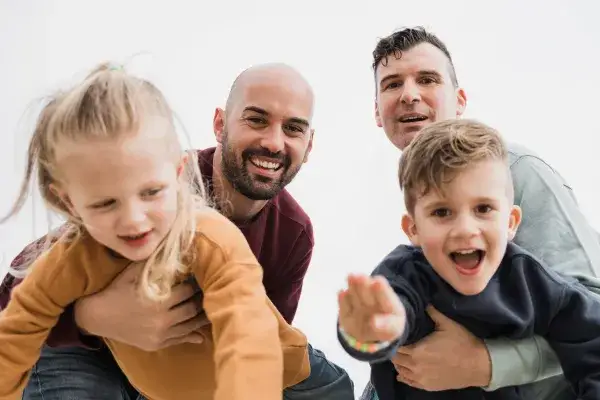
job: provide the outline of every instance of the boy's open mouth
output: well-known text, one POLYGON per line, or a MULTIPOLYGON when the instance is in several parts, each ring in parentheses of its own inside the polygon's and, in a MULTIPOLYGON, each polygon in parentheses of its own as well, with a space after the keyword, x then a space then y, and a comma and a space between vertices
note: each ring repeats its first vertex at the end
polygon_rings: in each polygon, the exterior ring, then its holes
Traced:
POLYGON ((472 275, 476 274, 479 270, 483 260, 485 256, 485 251, 477 249, 471 249, 467 250, 461 250, 450 253, 450 257, 455 265, 459 273, 466 275, 472 275))

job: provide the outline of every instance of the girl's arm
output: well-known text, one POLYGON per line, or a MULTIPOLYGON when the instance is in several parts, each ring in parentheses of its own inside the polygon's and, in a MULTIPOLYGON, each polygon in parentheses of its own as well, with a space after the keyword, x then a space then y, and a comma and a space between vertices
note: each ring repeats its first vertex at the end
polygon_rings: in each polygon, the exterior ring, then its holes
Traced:
POLYGON ((218 213, 210 211, 200 219, 196 242, 197 255, 194 264, 193 271, 200 287, 204 291, 203 306, 208 318, 212 324, 212 333, 215 344, 215 360, 217 387, 214 400, 228 400, 245 399, 260 394, 261 399, 270 400, 281 399, 283 390, 283 364, 282 345, 279 334, 279 325, 275 310, 270 307, 262 281, 262 270, 243 235, 235 225, 218 213))
POLYGON ((5 309, 0 312, 0 372, 0 400, 21 399, 24 388, 28 381, 31 369, 38 359, 42 348, 51 330, 56 324, 65 307, 78 298, 95 290, 109 281, 110 277, 104 270, 103 276, 90 277, 92 262, 106 262, 108 256, 94 241, 77 239, 75 242, 67 243, 62 242, 55 245, 46 253, 40 256, 33 264, 27 277, 12 292, 12 296, 5 309))

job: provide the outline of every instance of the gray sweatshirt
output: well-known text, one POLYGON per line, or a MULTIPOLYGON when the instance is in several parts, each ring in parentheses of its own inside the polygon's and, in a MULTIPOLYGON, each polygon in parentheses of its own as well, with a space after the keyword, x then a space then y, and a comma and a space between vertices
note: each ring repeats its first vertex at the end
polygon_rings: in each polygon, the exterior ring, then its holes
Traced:
MULTIPOLYGON (((600 295, 600 243, 598 234, 589 224, 579 208, 572 190, 557 171, 528 149, 522 146, 509 144, 511 169, 515 191, 515 204, 519 205, 523 212, 523 219, 516 235, 514 242, 539 258, 553 270, 576 278, 590 290, 600 295)), ((492 364, 492 380, 487 390, 494 390, 501 387, 525 384, 542 380, 562 373, 557 357, 545 340, 537 335, 529 339, 515 340, 494 339, 486 341, 492 364)), ((536 393, 547 392, 537 388, 536 393)), ((538 386, 547 382, 538 382, 538 386)))

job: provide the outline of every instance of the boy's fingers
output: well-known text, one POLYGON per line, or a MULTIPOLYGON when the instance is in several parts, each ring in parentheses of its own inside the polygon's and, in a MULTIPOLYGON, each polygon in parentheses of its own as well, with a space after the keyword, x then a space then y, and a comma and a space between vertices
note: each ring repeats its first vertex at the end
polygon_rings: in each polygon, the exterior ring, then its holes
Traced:
POLYGON ((364 304, 361 300, 359 292, 359 288, 361 284, 359 276, 353 275, 349 275, 348 280, 348 289, 346 295, 351 308, 353 313, 364 313, 365 309, 364 304))
POLYGON ((352 311, 352 307, 349 300, 348 295, 348 291, 346 290, 340 290, 338 293, 338 297, 339 313, 341 317, 345 317, 351 315, 352 311))
POLYGON ((356 289, 357 296, 360 300, 364 307, 368 309, 372 309, 376 306, 377 302, 374 295, 372 285, 374 281, 371 277, 363 276, 359 276, 357 280, 356 289))
POLYGON ((399 300, 396 294, 391 287, 386 279, 380 276, 376 276, 374 279, 373 290, 377 304, 378 308, 382 314, 393 314, 398 312, 398 306, 399 300))

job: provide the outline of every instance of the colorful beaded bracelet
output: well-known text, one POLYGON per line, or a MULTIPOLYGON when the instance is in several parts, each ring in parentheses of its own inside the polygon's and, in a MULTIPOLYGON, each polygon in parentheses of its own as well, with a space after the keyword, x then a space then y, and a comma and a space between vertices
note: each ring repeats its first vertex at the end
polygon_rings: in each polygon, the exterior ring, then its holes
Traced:
POLYGON ((390 341, 376 342, 361 342, 352 336, 347 333, 342 327, 339 328, 341 335, 349 346, 358 351, 366 353, 375 353, 382 349, 388 347, 391 343, 390 341))

